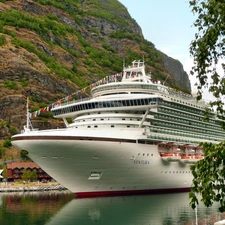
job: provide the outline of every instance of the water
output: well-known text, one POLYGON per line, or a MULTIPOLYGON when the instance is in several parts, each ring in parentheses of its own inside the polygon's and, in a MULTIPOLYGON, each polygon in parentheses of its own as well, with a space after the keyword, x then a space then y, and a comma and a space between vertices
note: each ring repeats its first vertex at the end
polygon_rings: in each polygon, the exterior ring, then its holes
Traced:
POLYGON ((225 214, 219 213, 217 209, 218 205, 210 208, 207 208, 202 205, 198 207, 197 212, 191 209, 189 205, 188 193, 153 195, 136 196, 116 197, 101 198, 75 199, 71 193, 67 192, 47 192, 43 193, 30 193, 0 194, 0 224, 3 225, 90 225, 94 224, 101 225, 201 225, 205 224, 210 225, 217 221, 225 219, 225 214))

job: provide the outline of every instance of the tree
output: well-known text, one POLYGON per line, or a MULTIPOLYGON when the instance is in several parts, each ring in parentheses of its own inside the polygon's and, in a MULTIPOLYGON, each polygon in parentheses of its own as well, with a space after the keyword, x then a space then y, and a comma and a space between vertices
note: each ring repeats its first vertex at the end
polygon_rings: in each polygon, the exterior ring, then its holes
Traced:
POLYGON ((38 178, 36 169, 34 169, 30 174, 30 179, 33 181, 37 180, 37 178, 38 178))
POLYGON ((24 181, 28 181, 30 178, 30 171, 25 169, 23 170, 22 179, 24 181))
MULTIPOLYGON (((223 62, 225 55, 225 0, 190 0, 189 4, 194 14, 197 14, 197 18, 193 25, 199 30, 195 35, 195 40, 192 41, 190 47, 190 52, 194 59, 194 65, 192 69, 191 74, 196 76, 198 81, 197 86, 198 91, 197 100, 202 99, 202 88, 206 86, 211 94, 214 96, 215 100, 210 102, 210 108, 215 110, 217 115, 221 120, 222 127, 225 128, 225 116, 224 103, 221 98, 225 95, 225 77, 219 74, 219 66, 221 66, 224 74, 225 70, 225 65, 223 62)), ((198 203, 198 196, 200 195, 202 202, 207 206, 212 205, 215 201, 220 203, 219 211, 224 212, 225 210, 225 161, 224 163, 225 155, 225 141, 217 144, 205 143, 200 144, 203 146, 205 156, 203 160, 198 161, 195 165, 191 166, 192 173, 194 177, 192 187, 189 195, 191 200, 191 205, 194 209, 198 203)))
POLYGON ((210 93, 212 93, 216 100, 211 103, 211 107, 216 106, 216 110, 223 115, 224 114, 223 107, 224 103, 221 101, 221 97, 225 94, 225 78, 220 76, 218 71, 219 69, 218 65, 221 64, 224 71, 225 67, 225 64, 220 62, 220 60, 224 59, 225 53, 225 2, 222 0, 221 1, 217 0, 192 0, 188 2, 192 8, 193 13, 199 15, 194 24, 194 26, 198 28, 198 32, 195 35, 195 40, 191 41, 190 52, 194 59, 194 65, 192 69, 191 74, 196 76, 199 81, 197 88, 198 88, 198 94, 197 98, 199 101, 202 97, 202 87, 208 87, 210 93), (211 85, 209 82, 209 75, 212 81, 211 85))

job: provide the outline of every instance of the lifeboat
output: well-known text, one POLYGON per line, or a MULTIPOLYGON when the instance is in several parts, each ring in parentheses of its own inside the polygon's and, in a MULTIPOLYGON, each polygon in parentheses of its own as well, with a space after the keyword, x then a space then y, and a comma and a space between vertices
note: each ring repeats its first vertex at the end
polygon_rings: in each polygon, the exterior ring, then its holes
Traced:
POLYGON ((180 160, 182 163, 193 163, 191 164, 195 163, 200 160, 204 158, 203 156, 199 155, 184 155, 186 156, 182 156, 180 160))
POLYGON ((169 162, 172 161, 179 161, 181 159, 181 155, 179 153, 175 152, 171 153, 162 153, 161 156, 162 160, 169 162))

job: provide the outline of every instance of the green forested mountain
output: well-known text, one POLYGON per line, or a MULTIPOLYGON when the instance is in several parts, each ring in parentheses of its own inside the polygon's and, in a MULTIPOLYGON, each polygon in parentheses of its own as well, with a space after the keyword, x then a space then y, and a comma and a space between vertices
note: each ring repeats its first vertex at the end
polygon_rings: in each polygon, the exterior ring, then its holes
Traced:
MULTIPOLYGON (((106 76, 114 74, 122 71, 123 59, 127 64, 136 59, 145 59, 147 71, 151 71, 154 80, 166 81, 166 85, 191 93, 190 82, 180 62, 169 57, 156 49, 153 43, 143 37, 141 28, 128 12, 126 8, 117 0, 18 0, 9 1, 0 0, 0 116, 1 120, 0 139, 5 139, 22 128, 26 121, 26 98, 29 97, 31 110, 47 105, 106 76)), ((45 128, 57 127, 61 125, 59 121, 52 120, 51 115, 43 116, 32 121, 40 127, 45 128)))

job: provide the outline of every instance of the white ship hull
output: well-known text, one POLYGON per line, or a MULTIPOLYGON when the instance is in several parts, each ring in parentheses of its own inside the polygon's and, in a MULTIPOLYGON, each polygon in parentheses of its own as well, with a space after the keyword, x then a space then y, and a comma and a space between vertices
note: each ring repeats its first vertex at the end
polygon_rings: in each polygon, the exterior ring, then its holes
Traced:
MULTIPOLYGON (((13 144, 21 149, 29 149, 29 157, 33 160, 51 176, 67 188, 81 197, 89 196, 113 195, 152 192, 170 192, 187 191, 191 187, 192 177, 189 166, 180 162, 166 162, 161 157, 158 151, 158 145, 147 144, 129 143, 132 140, 120 139, 114 139, 110 140, 105 133, 105 138, 95 137, 84 138, 89 140, 77 140, 78 136, 70 134, 69 139, 67 135, 56 136, 53 131, 50 137, 45 134, 44 140, 39 135, 36 141, 34 133, 31 140, 16 140, 13 144)), ((80 135, 79 139, 82 139, 80 135)))

